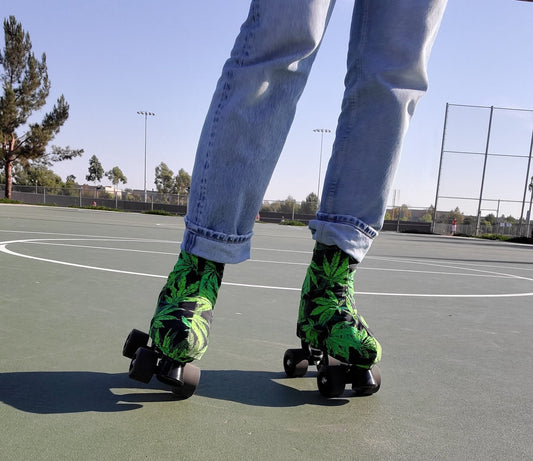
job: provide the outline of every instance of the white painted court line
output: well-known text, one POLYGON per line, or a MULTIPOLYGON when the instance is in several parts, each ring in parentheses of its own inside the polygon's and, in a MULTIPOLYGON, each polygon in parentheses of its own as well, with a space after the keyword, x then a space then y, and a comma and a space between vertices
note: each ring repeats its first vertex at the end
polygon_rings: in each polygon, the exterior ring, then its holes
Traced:
POLYGON ((165 276, 144 273, 120 270, 94 266, 85 265, 50 259, 37 257, 11 251, 6 248, 6 245, 12 243, 26 243, 23 241, 12 241, 8 242, 0 242, 0 252, 2 252, 10 255, 24 258, 34 260, 51 263, 68 266, 101 271, 110 272, 148 277, 163 278, 168 278, 165 276))
MULTIPOLYGON (((55 239, 27 240, 23 242, 35 245, 54 246, 101 250, 110 251, 116 251, 136 253, 157 254, 161 255, 178 256, 178 252, 164 252, 149 250, 142 250, 123 248, 108 247, 91 245, 79 245, 60 243, 51 240, 68 241, 86 241, 91 239, 83 239, 55 239)), ((475 274, 463 272, 453 272, 431 271, 404 269, 382 268, 375 268, 361 267, 357 271, 365 271, 370 270, 379 271, 398 272, 413 273, 425 275, 439 275, 470 277, 514 278, 517 276, 512 276, 505 274, 475 274)), ((250 259, 247 263, 257 263, 270 264, 308 266, 308 263, 304 263, 281 261, 250 259)), ((115 242, 122 241, 115 238, 102 238, 98 237, 93 240, 104 242, 103 241, 115 242)), ((146 243, 146 240, 139 240, 140 243, 146 243)), ((444 267, 456 268, 457 267, 444 265, 444 267)), ((409 260, 402 259, 401 262, 409 262, 409 260)), ((438 264, 432 264, 428 263, 427 265, 431 265, 438 266, 438 264)), ((395 261, 396 260, 388 258, 386 260, 395 261)), ((132 242, 132 240, 124 240, 127 242, 132 242)), ((426 264, 417 261, 418 264, 426 264)))
MULTIPOLYGON (((84 241, 88 240, 103 241, 146 242, 168 242, 166 241, 111 237, 100 237, 90 236, 89 238, 63 239, 23 239, 0 242, 0 252, 18 257, 50 263, 93 270, 139 276, 166 279, 168 276, 107 268, 96 266, 92 266, 45 258, 38 257, 12 251, 7 248, 8 244, 26 243, 33 244, 37 243, 42 244, 47 241, 54 245, 57 240, 64 241, 84 241)), ((407 297, 442 298, 501 298, 533 296, 533 292, 523 293, 491 294, 438 294, 408 293, 365 292, 358 291, 357 294, 361 295, 384 296, 407 297)), ((431 265, 435 266, 474 271, 482 273, 476 275, 518 279, 528 281, 533 281, 533 279, 519 276, 491 271, 461 267, 450 265, 407 260, 406 259, 380 258, 380 259, 398 262, 405 262, 431 265)), ((223 282, 224 285, 242 287, 272 290, 298 291, 302 288, 283 287, 263 285, 245 284, 229 282, 223 282)), ((131 250, 142 252, 151 252, 144 250, 131 250)), ((127 249, 117 249, 115 250, 128 251, 127 249)), ((424 273, 424 271, 414 271, 418 273, 424 273)), ((99 247, 108 250, 111 248, 103 247, 99 247)), ((465 274, 451 274, 463 276, 465 274)), ((395 271, 402 271, 400 268, 395 271)), ((436 274, 442 274, 437 271, 436 274)))
MULTIPOLYGON (((430 259, 421 262, 419 258, 412 259, 406 258, 394 258, 382 256, 368 256, 364 259, 366 260, 388 261, 395 262, 407 262, 413 264, 424 264, 431 263, 438 264, 444 266, 451 263, 444 260, 430 259)), ((454 261, 453 264, 462 266, 471 267, 496 268, 500 268, 501 266, 490 264, 483 264, 470 262, 458 261, 454 261)), ((527 271, 533 271, 533 260, 531 263, 524 263, 520 266, 509 266, 509 268, 518 270, 527 271), (523 267, 527 264, 531 267, 523 267)), ((511 264, 506 262, 505 264, 511 264)))
MULTIPOLYGON (((462 267, 464 266, 449 263, 435 262, 429 262, 435 260, 429 260, 426 262, 419 261, 415 261, 408 259, 403 258, 399 259, 389 258, 383 258, 385 257, 379 259, 382 260, 396 262, 403 262, 411 264, 415 264, 428 266, 445 267, 453 269, 459 269, 482 273, 483 274, 501 276, 505 276, 510 278, 521 279, 529 281, 533 281, 532 278, 525 277, 512 274, 501 273, 501 272, 490 271, 468 267, 462 267)), ((482 266, 475 266, 478 267, 484 267, 482 266)))
MULTIPOLYGON (((4 230, 0 229, 0 232, 5 233, 17 234, 44 235, 61 236, 76 237, 78 238, 68 239, 63 238, 57 239, 47 238, 31 239, 35 241, 48 241, 57 240, 62 241, 75 240, 79 241, 92 240, 127 241, 149 242, 156 243, 160 243, 179 244, 180 242, 176 240, 164 240, 152 239, 129 237, 87 234, 74 234, 68 233, 46 232, 35 231, 15 230, 17 231, 9 230, 4 230)), ((5 242, 0 242, 0 243, 7 243, 5 242)))
MULTIPOLYGON (((35 241, 33 242, 27 242, 36 245, 55 246, 76 248, 91 249, 111 251, 119 251, 137 253, 144 253, 165 255, 178 256, 178 252, 165 252, 144 250, 140 250, 124 248, 119 248, 99 246, 89 245, 82 245, 66 244, 45 242, 39 241, 40 242, 35 241)), ((111 240, 100 239, 97 241, 118 241, 116 240, 111 240)))

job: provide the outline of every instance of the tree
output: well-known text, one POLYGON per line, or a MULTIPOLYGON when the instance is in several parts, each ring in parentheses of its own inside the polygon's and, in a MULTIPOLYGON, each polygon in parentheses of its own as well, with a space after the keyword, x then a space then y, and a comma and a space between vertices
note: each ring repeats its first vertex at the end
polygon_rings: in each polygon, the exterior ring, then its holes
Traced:
POLYGON ((454 209, 447 213, 445 221, 446 222, 450 224, 455 220, 457 221, 457 224, 462 224, 464 220, 464 215, 460 210, 458 206, 454 209))
POLYGON ((489 224, 494 225, 498 223, 498 220, 496 216, 492 213, 490 213, 484 218, 486 222, 491 223, 489 224))
POLYGON ((426 211, 420 218, 420 222, 423 222, 430 223, 433 221, 433 217, 435 209, 432 204, 430 206, 426 211))
POLYGON ((187 194, 191 183, 191 177, 182 167, 174 179, 174 188, 173 193, 180 194, 187 194))
POLYGON ((518 220, 511 215, 509 215, 509 216, 505 218, 505 222, 508 223, 510 223, 514 225, 518 224, 518 220))
POLYGON ((61 177, 48 168, 55 162, 72 158, 81 154, 84 150, 73 150, 68 147, 62 148, 56 146, 52 146, 52 152, 46 153, 40 158, 33 160, 26 160, 17 162, 13 167, 12 172, 12 181, 19 185, 24 185, 41 186, 49 188, 62 188, 65 184, 62 183, 61 177))
POLYGON ((427 212, 424 214, 419 218, 420 222, 431 223, 433 219, 433 215, 427 212))
POLYGON ((118 166, 116 166, 112 169, 105 173, 106 177, 110 180, 115 187, 117 186, 120 181, 123 185, 127 183, 127 179, 121 170, 118 166))
POLYGON ((306 198, 305 201, 301 203, 300 209, 300 213, 305 214, 315 214, 318 208, 318 197, 315 193, 311 192, 306 198))
POLYGON ((66 177, 65 184, 65 195, 74 195, 76 192, 76 190, 79 190, 79 185, 76 181, 76 176, 71 174, 66 177))
POLYGON ((130 201, 141 201, 142 197, 138 194, 135 194, 132 188, 125 188, 122 195, 123 199, 130 201))
POLYGON ((88 173, 86 176, 86 180, 90 182, 100 182, 104 174, 104 170, 98 158, 94 155, 90 158, 89 163, 88 173))
POLYGON ((56 174, 44 164, 39 162, 33 162, 22 168, 19 166, 15 167, 13 176, 17 184, 22 185, 41 186, 49 188, 63 188, 63 183, 60 176, 56 174))
POLYGON ((52 166, 54 163, 66 160, 70 160, 76 157, 80 157, 84 153, 84 149, 71 149, 69 145, 65 147, 51 146, 51 152, 45 154, 38 160, 48 166, 52 166))
POLYGON ((293 197, 289 195, 286 200, 282 202, 280 207, 279 210, 280 213, 286 213, 290 214, 294 211, 295 213, 298 212, 299 207, 297 205, 296 201, 293 197))
POLYGON ((25 32, 14 16, 10 16, 4 23, 5 48, 0 54, 0 78, 2 85, 3 93, 0 99, 0 153, 1 163, 5 172, 5 197, 11 198, 12 191, 13 169, 14 165, 43 157, 48 144, 55 136, 68 118, 69 112, 69 107, 63 95, 60 96, 50 112, 46 113, 40 123, 28 123, 29 117, 44 106, 50 90, 50 83, 47 70, 46 56, 43 52, 40 60, 36 58, 32 50, 32 45, 29 34, 25 32), (17 134, 22 126, 25 131, 22 135, 17 134))
POLYGON ((158 192, 161 193, 172 193, 175 183, 174 185, 173 171, 162 161, 155 169, 155 180, 154 182, 158 192))
POLYGON ((399 208, 397 207, 392 209, 390 213, 390 219, 393 220, 397 221, 398 219, 398 212, 400 217, 400 221, 407 221, 411 218, 411 214, 409 210, 408 205, 404 204, 399 208))

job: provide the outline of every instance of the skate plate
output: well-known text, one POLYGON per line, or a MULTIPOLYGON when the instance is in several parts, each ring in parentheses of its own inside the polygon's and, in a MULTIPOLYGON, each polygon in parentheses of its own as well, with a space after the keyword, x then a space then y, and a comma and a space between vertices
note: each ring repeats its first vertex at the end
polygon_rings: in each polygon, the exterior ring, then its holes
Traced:
POLYGON ((302 347, 298 349, 289 349, 285 352, 283 362, 285 372, 288 378, 302 377, 305 375, 310 365, 315 365, 318 371, 317 378, 317 386, 320 393, 327 398, 337 397, 343 394, 347 383, 352 385, 352 389, 356 396, 367 396, 376 393, 379 389, 381 385, 381 374, 379 368, 375 365, 370 369, 364 369, 352 364, 345 364, 327 355, 327 352, 314 348, 302 341, 302 347))
POLYGON ((153 343, 149 346, 150 339, 148 334, 135 329, 133 329, 128 336, 123 347, 123 355, 131 360, 129 370, 129 378, 145 383, 149 383, 153 375, 162 383, 170 387, 171 391, 179 398, 184 399, 191 397, 194 393, 198 385, 201 373, 199 368, 189 363, 181 363, 173 360, 165 356, 153 343))

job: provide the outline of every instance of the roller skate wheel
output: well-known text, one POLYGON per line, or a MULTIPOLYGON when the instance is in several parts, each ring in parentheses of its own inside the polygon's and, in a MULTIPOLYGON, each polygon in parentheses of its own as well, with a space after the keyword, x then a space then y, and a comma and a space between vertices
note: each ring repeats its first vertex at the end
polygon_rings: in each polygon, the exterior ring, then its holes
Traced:
POLYGON ((356 395, 361 396, 367 396, 371 395, 375 393, 380 389, 381 383, 381 374, 380 370, 378 366, 374 365, 370 370, 362 370, 355 375, 352 381, 352 389, 356 395))
POLYGON ((187 362, 183 367, 181 379, 183 384, 173 387, 172 391, 175 395, 181 399, 186 399, 192 396, 195 392, 199 383, 200 378, 201 374, 201 370, 197 367, 187 362))
POLYGON ((127 338, 123 347, 123 356, 128 358, 133 359, 138 348, 143 347, 147 347, 149 340, 149 335, 143 332, 136 329, 133 329, 129 334, 127 338))
POLYGON ((343 394, 346 382, 346 373, 342 366, 330 366, 327 365, 320 367, 317 377, 317 386, 319 391, 324 397, 329 398, 337 397, 343 394))
POLYGON ((284 355, 283 364, 285 372, 287 377, 291 378, 296 377, 301 377, 305 375, 308 369, 309 363, 308 358, 308 354, 305 350, 301 349, 288 349, 284 355))
POLYGON ((130 364, 129 371, 129 377, 135 380, 145 383, 149 383, 153 374, 154 374, 158 360, 156 352, 151 349, 140 347, 137 350, 130 364))

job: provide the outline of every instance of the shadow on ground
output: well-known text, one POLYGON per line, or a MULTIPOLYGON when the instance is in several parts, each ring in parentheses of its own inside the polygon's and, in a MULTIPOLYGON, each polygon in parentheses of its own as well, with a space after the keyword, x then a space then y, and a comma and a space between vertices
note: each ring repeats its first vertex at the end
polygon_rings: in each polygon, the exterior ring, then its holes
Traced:
MULTIPOLYGON (((125 372, 116 374, 93 372, 75 371, 37 372, 17 372, 0 374, 0 400, 12 407, 25 412, 41 414, 53 414, 87 412, 119 412, 137 409, 152 402, 177 401, 176 397, 154 378, 148 385, 131 380, 125 372)), ((258 371, 222 370, 203 370, 201 382, 193 399, 197 396, 239 403, 245 405, 269 407, 292 407, 307 404, 333 406, 343 405, 349 402, 347 398, 327 399, 321 397, 317 390, 298 390, 291 386, 297 385, 297 381, 286 378, 283 373, 258 371)), ((308 377, 299 379, 315 379, 313 373, 308 377)), ((347 390, 345 396, 348 397, 351 391, 347 390)))

